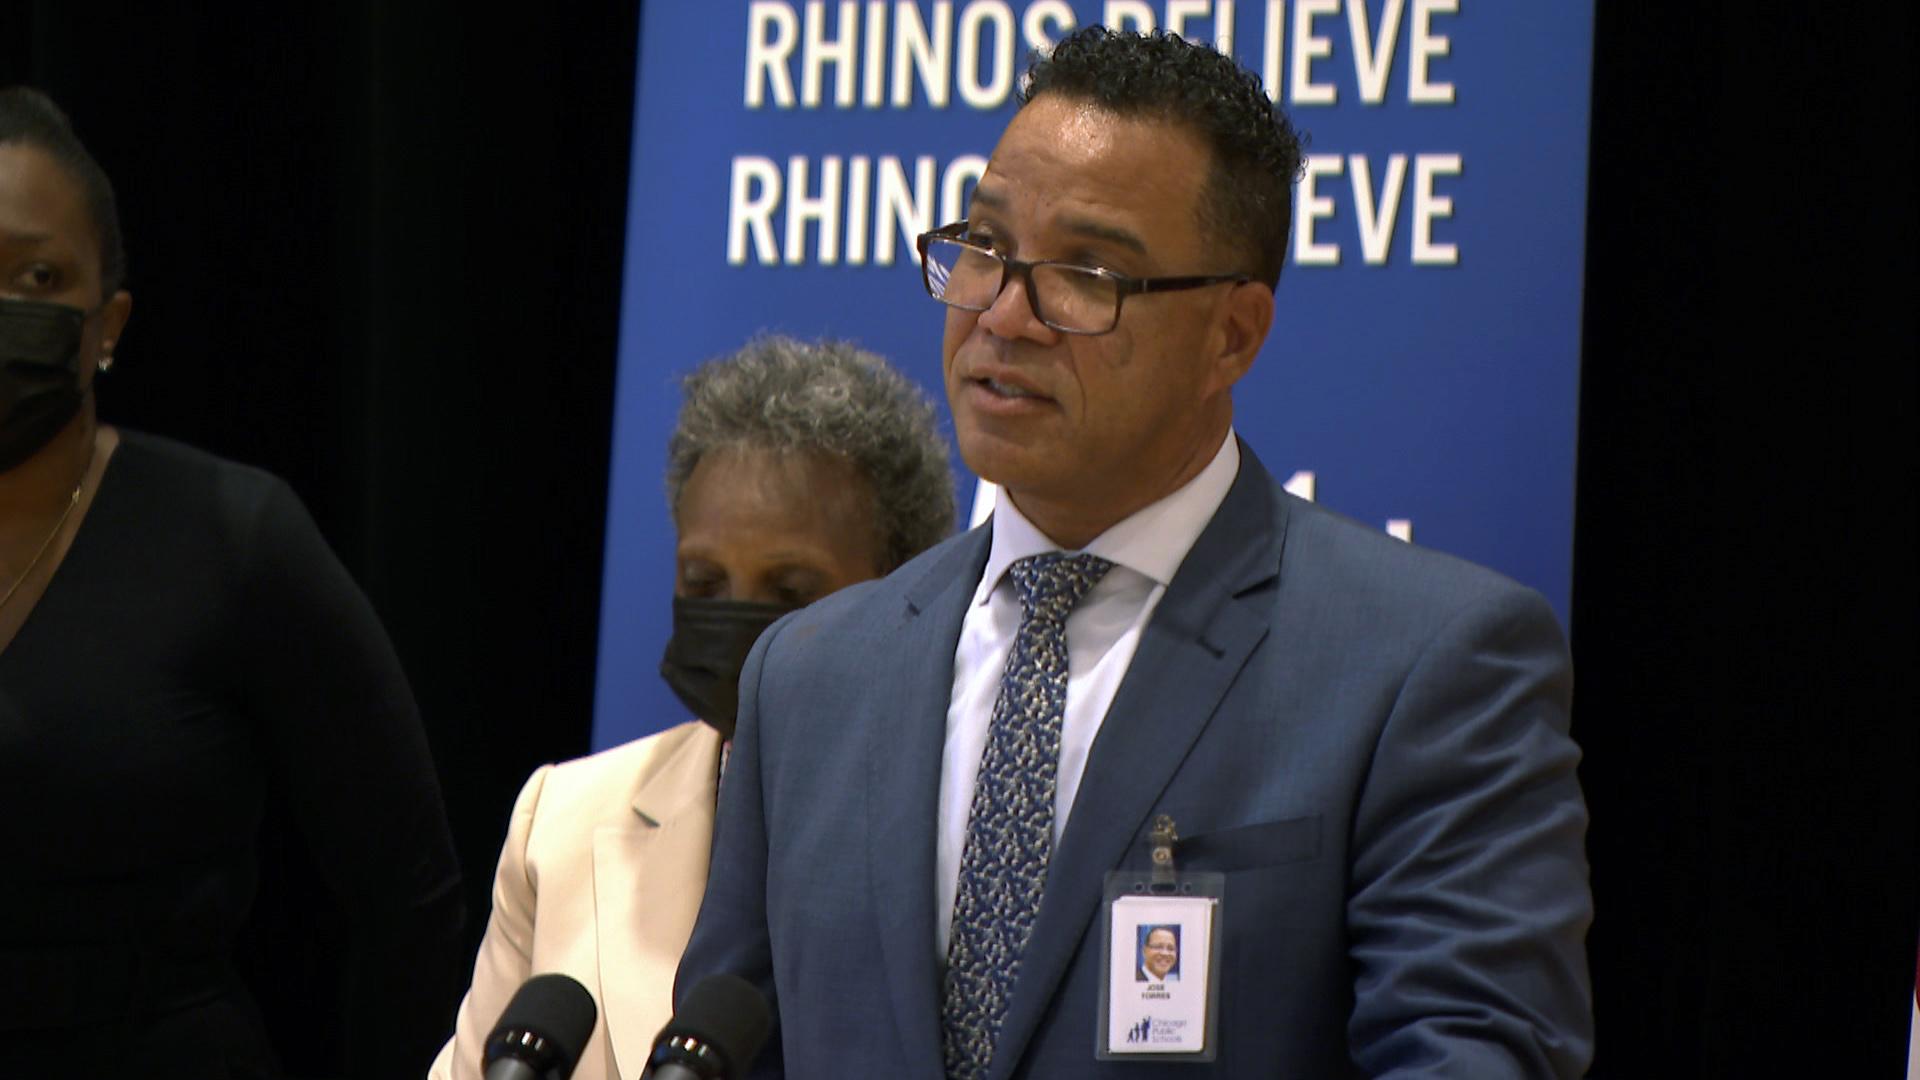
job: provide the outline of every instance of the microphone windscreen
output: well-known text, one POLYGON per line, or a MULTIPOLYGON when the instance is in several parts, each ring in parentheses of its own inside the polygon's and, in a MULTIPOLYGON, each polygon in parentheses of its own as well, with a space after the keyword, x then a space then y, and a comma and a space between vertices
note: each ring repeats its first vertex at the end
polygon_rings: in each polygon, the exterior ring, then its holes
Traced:
POLYGON ((737 976, 723 973, 708 976, 692 987, 678 1010, 661 1033, 658 1042, 678 1036, 689 1037, 711 1045, 725 1057, 732 1075, 743 1075, 767 1038, 771 1027, 771 1015, 765 999, 752 984, 737 976))
POLYGON ((488 1041, 490 1059, 499 1039, 511 1033, 531 1032, 547 1042, 563 1066, 559 1075, 570 1075, 595 1027, 597 1008, 589 991, 576 980, 563 974, 550 973, 533 977, 523 984, 506 1006, 488 1041))

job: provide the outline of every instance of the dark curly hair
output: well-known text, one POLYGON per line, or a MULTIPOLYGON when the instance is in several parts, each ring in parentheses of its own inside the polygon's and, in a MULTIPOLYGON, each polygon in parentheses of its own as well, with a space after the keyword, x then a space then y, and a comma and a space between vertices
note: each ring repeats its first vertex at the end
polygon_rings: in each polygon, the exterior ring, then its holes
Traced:
POLYGON ((103 297, 111 297, 125 282, 127 264, 114 192, 105 173, 77 137, 66 114, 45 94, 27 86, 0 88, 0 145, 16 143, 41 150, 59 164, 78 186, 94 228, 100 251, 103 297))
POLYGON ((1145 34, 1088 26, 1059 41, 1049 53, 1036 55, 1017 100, 1022 106, 1047 93, 1082 100, 1121 116, 1156 118, 1184 126, 1199 136, 1211 151, 1210 171, 1200 200, 1199 225, 1222 244, 1241 253, 1244 271, 1271 286, 1276 285, 1285 259, 1291 224, 1293 187, 1301 167, 1301 140, 1282 109, 1268 98, 1258 77, 1215 49, 1160 30, 1145 34))

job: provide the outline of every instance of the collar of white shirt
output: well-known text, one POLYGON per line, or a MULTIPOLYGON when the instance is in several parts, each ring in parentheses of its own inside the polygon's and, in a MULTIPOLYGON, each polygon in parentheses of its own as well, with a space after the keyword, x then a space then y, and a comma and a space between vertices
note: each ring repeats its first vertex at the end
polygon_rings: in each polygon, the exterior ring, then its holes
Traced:
MULTIPOLYGON (((1084 550, 1140 574, 1165 587, 1223 501, 1237 474, 1240 460, 1236 436, 1231 428, 1213 459, 1196 477, 1181 488, 1120 521, 1090 542, 1084 550)), ((992 515, 992 541, 989 556, 974 598, 974 605, 986 604, 1010 565, 1023 558, 1062 549, 1022 514, 1005 493, 1001 492, 992 515)))

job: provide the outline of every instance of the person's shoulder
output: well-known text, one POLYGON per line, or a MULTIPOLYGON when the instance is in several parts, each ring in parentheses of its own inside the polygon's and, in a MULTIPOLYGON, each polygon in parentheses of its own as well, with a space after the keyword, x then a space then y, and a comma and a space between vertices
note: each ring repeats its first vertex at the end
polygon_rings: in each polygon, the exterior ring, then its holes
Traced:
POLYGON ((120 446, 115 452, 115 463, 142 474, 142 479, 154 483, 179 485, 183 489, 231 498, 250 496, 257 498, 269 491, 286 487, 285 482, 266 470, 231 460, 167 437, 119 427, 120 446))
POLYGON ((118 444, 110 460, 95 510, 106 533, 118 537, 139 537, 147 563, 172 566, 177 573, 203 573, 236 582, 276 567, 292 567, 295 573, 307 573, 326 549, 311 515, 289 485, 266 470, 230 460, 169 438, 119 427, 118 444))
POLYGON ((1338 512, 1282 491, 1278 496, 1287 502, 1289 520, 1285 555, 1328 561, 1334 569, 1363 572, 1370 576, 1383 576, 1395 585, 1421 580, 1442 587, 1453 584, 1470 589, 1520 588, 1517 583, 1495 571, 1450 554, 1395 537, 1380 529, 1357 521, 1338 512))
POLYGON ((1406 541, 1285 492, 1276 491, 1286 521, 1278 568, 1283 596, 1325 596, 1359 622, 1372 625, 1425 626, 1431 630, 1470 611, 1502 611, 1552 619, 1550 606, 1537 591, 1493 570, 1458 557, 1406 541))
POLYGON ((166 437, 120 427, 120 444, 109 467, 120 472, 126 490, 175 514, 198 516, 247 526, 264 511, 305 514, 304 508, 285 481, 264 469, 231 460, 166 437))
POLYGON ((572 786, 591 786, 609 778, 630 778, 644 775, 667 766, 676 758, 711 753, 716 759, 721 741, 718 730, 698 720, 688 720, 665 729, 603 750, 555 765, 549 783, 560 782, 572 786))
POLYGON ((610 808, 610 812, 624 817, 634 792, 666 769, 717 770, 721 739, 717 730, 701 721, 694 720, 585 756, 546 767, 539 800, 542 815, 553 809, 571 817, 588 808, 610 808))
MULTIPOLYGON (((1358 601, 1390 599, 1396 607, 1449 610, 1485 597, 1538 598, 1538 593, 1493 570, 1398 537, 1288 492, 1243 440, 1241 473, 1194 550, 1208 552, 1214 563, 1236 567, 1227 573, 1277 576, 1282 595, 1332 593, 1348 608, 1358 601)), ((1212 565, 1196 567, 1202 573, 1218 572, 1212 565)))

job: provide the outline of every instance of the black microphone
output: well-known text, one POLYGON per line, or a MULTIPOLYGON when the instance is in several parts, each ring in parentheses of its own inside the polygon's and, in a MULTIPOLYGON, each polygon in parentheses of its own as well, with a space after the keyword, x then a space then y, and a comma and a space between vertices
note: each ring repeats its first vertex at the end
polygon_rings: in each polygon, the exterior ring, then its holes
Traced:
POLYGON ((752 984, 734 975, 718 974, 706 977, 692 987, 678 1012, 660 1032, 642 1080, 740 1080, 761 1048, 771 1029, 771 1014, 765 1000, 752 984))
POLYGON ((528 979, 510 1000, 486 1041, 482 1060, 485 1080, 568 1080, 595 1025, 597 1009, 592 996, 582 984, 564 974, 550 973, 528 979))

